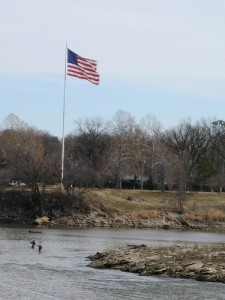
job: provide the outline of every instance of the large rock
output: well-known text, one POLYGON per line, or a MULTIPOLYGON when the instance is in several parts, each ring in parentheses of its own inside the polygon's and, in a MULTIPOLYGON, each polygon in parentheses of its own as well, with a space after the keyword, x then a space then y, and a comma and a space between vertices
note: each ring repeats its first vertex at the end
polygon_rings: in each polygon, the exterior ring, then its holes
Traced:
POLYGON ((41 225, 45 224, 49 222, 49 218, 46 216, 42 216, 44 217, 39 217, 35 219, 34 224, 37 225, 41 225))

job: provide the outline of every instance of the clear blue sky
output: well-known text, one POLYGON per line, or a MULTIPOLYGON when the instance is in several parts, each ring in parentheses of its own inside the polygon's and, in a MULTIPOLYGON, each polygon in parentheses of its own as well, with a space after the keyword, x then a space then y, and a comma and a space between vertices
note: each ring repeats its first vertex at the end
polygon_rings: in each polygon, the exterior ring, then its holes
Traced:
POLYGON ((62 120, 65 54, 66 41, 69 48, 82 56, 98 60, 98 70, 100 74, 100 85, 96 86, 87 81, 67 76, 66 97, 65 134, 70 133, 74 128, 74 120, 81 118, 100 116, 108 122, 119 109, 130 112, 138 120, 148 114, 154 115, 165 128, 176 125, 181 121, 190 117, 194 121, 204 118, 225 120, 225 0, 50 0, 1 0, 0 18, 1 22, 0 31, 1 42, 0 53, 0 95, 1 99, 0 126, 3 127, 4 118, 13 113, 30 125, 60 137, 62 133, 62 120))

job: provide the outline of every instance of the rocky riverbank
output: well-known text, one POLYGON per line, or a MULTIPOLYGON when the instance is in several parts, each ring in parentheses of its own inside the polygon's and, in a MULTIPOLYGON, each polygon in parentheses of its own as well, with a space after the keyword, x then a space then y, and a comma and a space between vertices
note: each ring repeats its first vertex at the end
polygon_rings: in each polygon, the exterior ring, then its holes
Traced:
POLYGON ((148 247, 144 245, 132 245, 125 247, 116 248, 106 252, 100 253, 98 252, 94 255, 87 258, 92 262, 88 266, 96 268, 109 268, 118 269, 122 271, 137 273, 143 276, 164 276, 168 277, 193 279, 202 281, 219 282, 225 283, 225 244, 176 244, 178 245, 166 247, 148 247))
POLYGON ((117 217, 113 218, 104 213, 91 212, 89 213, 74 213, 69 216, 59 216, 55 211, 54 217, 50 218, 44 217, 33 220, 33 223, 37 225, 49 225, 53 226, 56 225, 67 226, 90 227, 101 227, 124 228, 136 228, 163 229, 190 230, 197 231, 195 230, 225 231, 225 222, 215 222, 211 223, 201 222, 193 222, 191 223, 184 220, 180 222, 176 219, 172 221, 165 221, 164 219, 156 218, 137 219, 125 218, 121 218, 117 217))
POLYGON ((152 218, 138 219, 115 217, 114 218, 104 213, 95 212, 83 213, 79 212, 75 212, 70 215, 65 216, 61 214, 60 210, 52 210, 51 215, 47 215, 40 217, 30 211, 31 212, 3 210, 0 213, 0 224, 17 224, 36 225, 59 226, 91 227, 100 227, 123 228, 137 228, 162 229, 191 230, 196 231, 200 230, 209 231, 225 231, 225 222, 188 222, 184 220, 179 221, 176 219, 166 222, 164 218, 152 218))

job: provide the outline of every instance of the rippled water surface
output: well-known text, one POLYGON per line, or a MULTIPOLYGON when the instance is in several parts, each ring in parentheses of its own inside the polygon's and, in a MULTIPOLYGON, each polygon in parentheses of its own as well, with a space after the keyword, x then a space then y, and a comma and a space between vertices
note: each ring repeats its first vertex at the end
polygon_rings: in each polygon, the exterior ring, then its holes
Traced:
POLYGON ((2 227, 0 229, 0 299, 20 299, 24 300, 39 299, 83 299, 98 300, 105 299, 109 300, 116 299, 201 299, 225 299, 225 285, 218 283, 206 283, 189 280, 173 279, 158 277, 142 277, 135 274, 127 273, 115 270, 101 270, 89 268, 87 256, 118 246, 130 244, 144 244, 148 245, 169 244, 176 242, 225 242, 225 235, 221 233, 187 232, 175 231, 124 229, 107 229, 93 228, 85 229, 75 228, 51 229, 45 228, 37 229, 25 227, 2 227), (39 253, 37 247, 32 250, 30 242, 33 238, 37 242, 42 241, 43 251, 39 253), (30 233, 29 230, 39 230, 43 233, 30 233))

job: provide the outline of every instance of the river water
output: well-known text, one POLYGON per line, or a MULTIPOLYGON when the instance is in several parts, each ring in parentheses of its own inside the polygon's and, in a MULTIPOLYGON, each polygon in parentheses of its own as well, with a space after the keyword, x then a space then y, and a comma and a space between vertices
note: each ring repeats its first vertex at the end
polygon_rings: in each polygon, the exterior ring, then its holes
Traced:
POLYGON ((113 247, 131 244, 143 244, 149 245, 171 244, 178 242, 225 242, 225 234, 183 231, 170 231, 142 229, 114 229, 92 228, 38 228, 10 226, 0 226, 0 299, 4 300, 11 299, 31 300, 35 299, 50 300, 72 300, 88 299, 92 300, 145 299, 183 299, 201 300, 212 299, 225 299, 225 285, 218 283, 209 283, 183 279, 176 279, 157 277, 143 277, 136 274, 122 272, 117 270, 110 270, 94 269, 87 266, 89 262, 86 257, 94 254, 98 251, 102 252, 113 247), (32 238, 43 243, 42 253, 38 253, 38 248, 32 249, 30 242, 32 238), (29 230, 41 230, 41 233, 30 233, 29 230))

